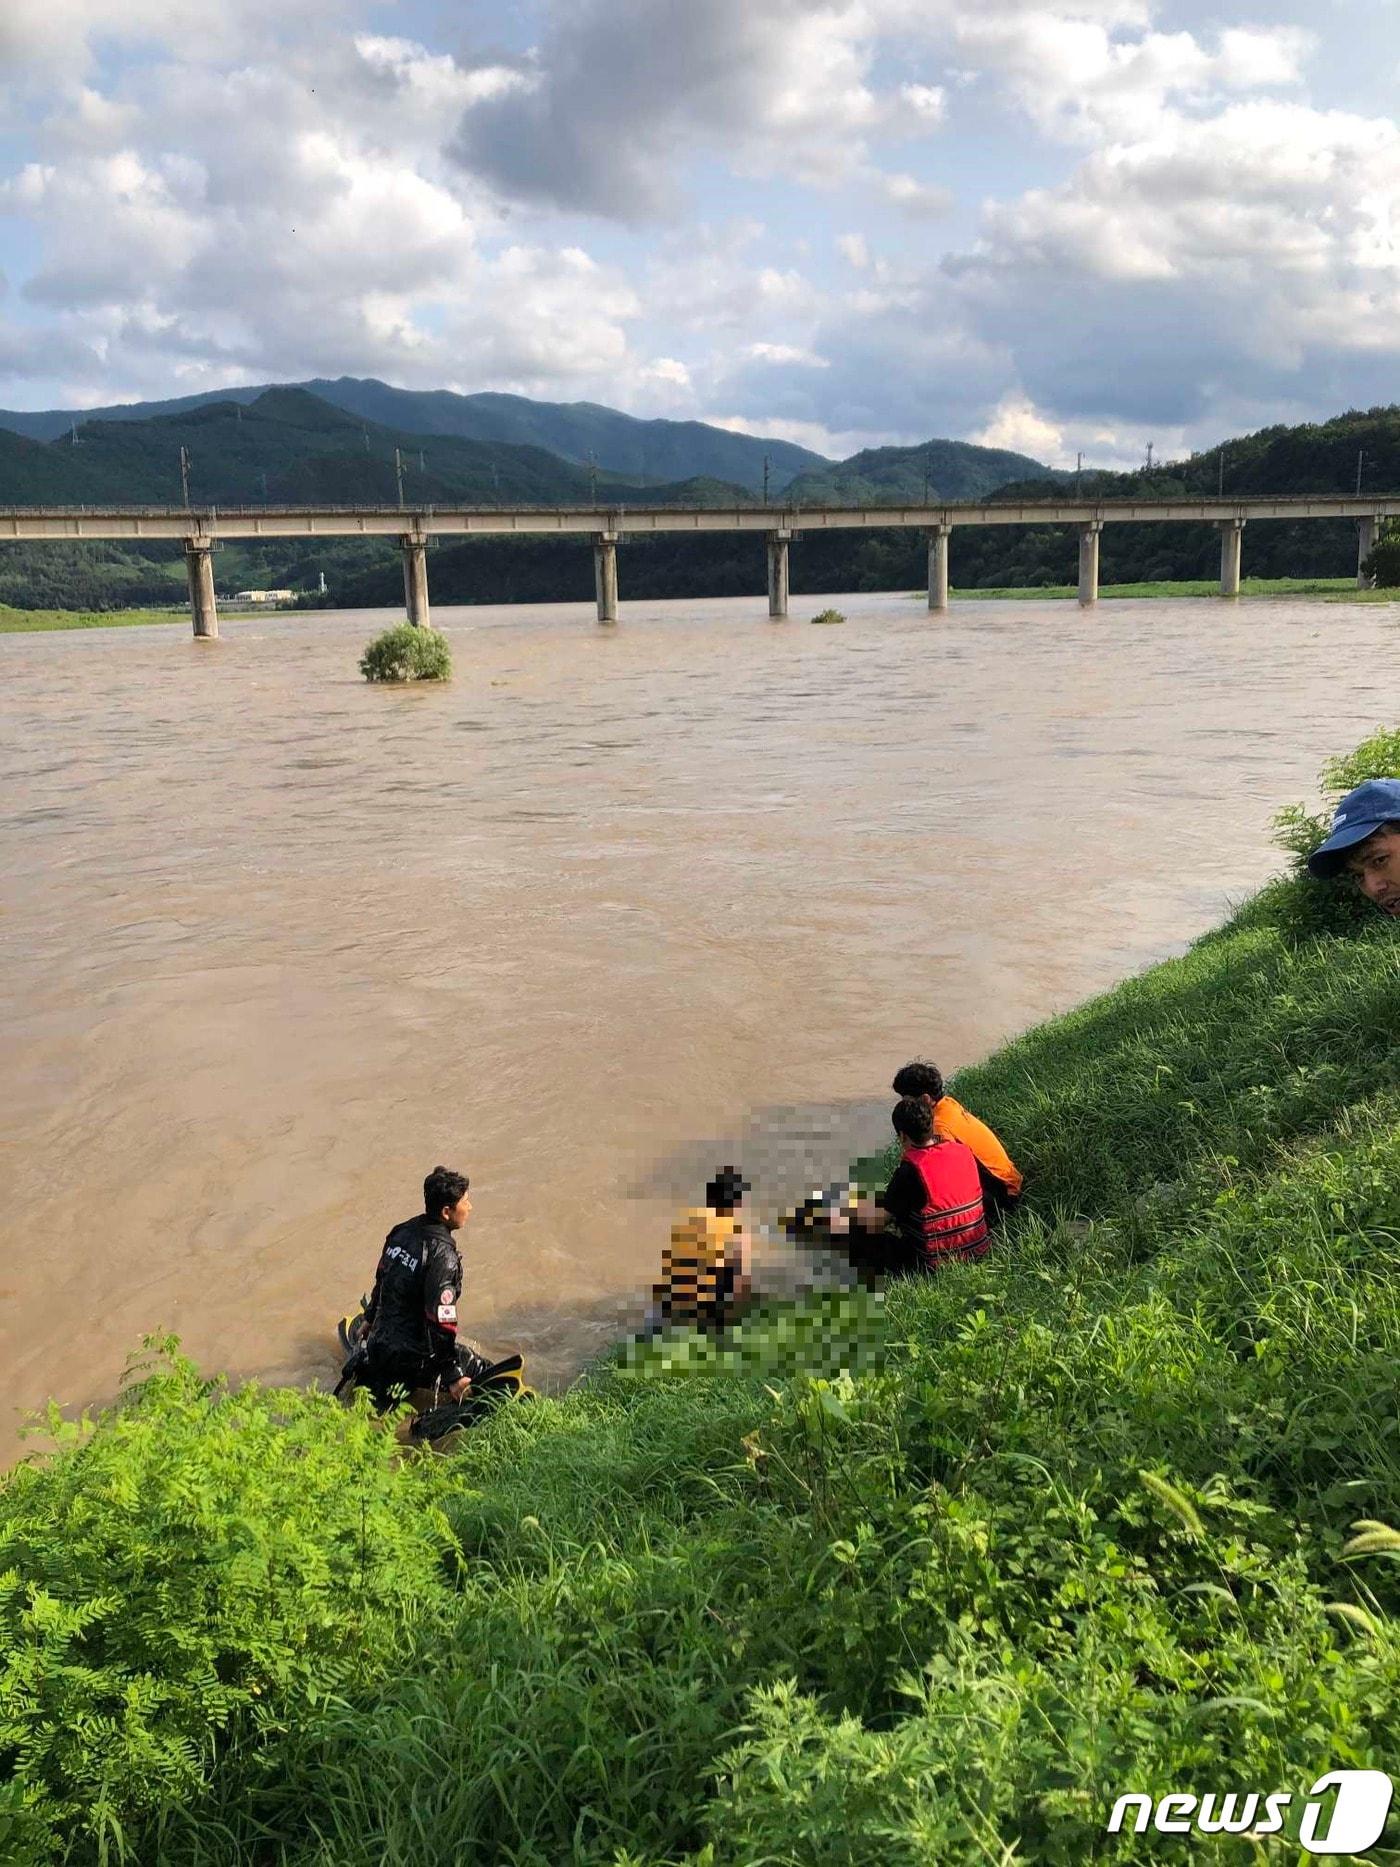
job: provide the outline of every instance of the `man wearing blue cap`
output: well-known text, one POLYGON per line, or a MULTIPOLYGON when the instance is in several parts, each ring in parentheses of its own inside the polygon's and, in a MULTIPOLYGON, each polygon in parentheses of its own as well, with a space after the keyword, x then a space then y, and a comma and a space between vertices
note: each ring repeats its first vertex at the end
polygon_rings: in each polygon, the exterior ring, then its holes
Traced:
POLYGON ((1365 782, 1343 798, 1337 808, 1330 835, 1308 858, 1307 868, 1317 878, 1331 881, 1345 872, 1355 878, 1362 893, 1385 914, 1400 919, 1400 778, 1386 778, 1365 782))

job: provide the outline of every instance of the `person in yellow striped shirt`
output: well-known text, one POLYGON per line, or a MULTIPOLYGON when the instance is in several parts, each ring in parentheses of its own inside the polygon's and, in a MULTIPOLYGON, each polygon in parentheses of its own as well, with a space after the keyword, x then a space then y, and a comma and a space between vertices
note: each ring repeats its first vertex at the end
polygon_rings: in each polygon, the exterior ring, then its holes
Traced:
POLYGON ((750 1241, 743 1214, 744 1195, 751 1189, 739 1170, 725 1165, 706 1186, 706 1207, 689 1210, 673 1223, 670 1243, 663 1249, 662 1278, 653 1288, 653 1306, 646 1325, 648 1333, 667 1325, 699 1327, 708 1331, 723 1329, 744 1306, 750 1293, 750 1241))
POLYGON ((934 1132, 943 1139, 964 1141, 977 1159, 987 1217, 994 1222, 1017 1204, 1023 1192, 1023 1177, 995 1132, 945 1091, 942 1073, 930 1062, 916 1059, 899 1070, 891 1085, 896 1095, 919 1097, 928 1104, 933 1116, 934 1132))

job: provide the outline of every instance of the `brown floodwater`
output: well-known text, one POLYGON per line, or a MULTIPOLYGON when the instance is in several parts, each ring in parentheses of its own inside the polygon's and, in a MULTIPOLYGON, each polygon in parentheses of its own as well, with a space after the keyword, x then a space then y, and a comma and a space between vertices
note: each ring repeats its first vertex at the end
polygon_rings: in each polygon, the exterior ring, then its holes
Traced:
POLYGON ((903 595, 843 597, 845 627, 766 620, 760 599, 632 604, 608 631, 582 606, 436 610, 457 664, 450 686, 369 688, 355 662, 382 612, 226 621, 218 644, 194 644, 184 626, 0 637, 0 1178, 0 1423, 9 1446, 17 1408, 102 1401, 144 1331, 175 1330, 202 1365, 278 1379, 334 1378, 334 1320, 368 1282, 384 1231, 417 1209, 423 1173, 439 1161, 471 1173, 475 1215, 465 1236, 467 1325, 488 1350, 522 1345, 537 1380, 560 1382, 638 1315, 675 1205, 695 1201, 711 1168, 738 1159, 769 1209, 886 1137, 891 1072, 915 1053, 954 1069, 1031 1022, 1182 946, 1274 867, 1267 829, 1277 803, 1307 794, 1320 761, 1380 722, 1398 631, 1387 609, 1298 602, 965 603, 939 622, 903 595))

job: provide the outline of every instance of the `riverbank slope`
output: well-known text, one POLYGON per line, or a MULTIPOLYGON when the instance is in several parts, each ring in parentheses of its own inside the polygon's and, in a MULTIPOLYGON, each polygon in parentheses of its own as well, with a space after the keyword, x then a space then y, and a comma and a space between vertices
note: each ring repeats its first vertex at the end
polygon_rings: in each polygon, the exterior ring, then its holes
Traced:
MULTIPOLYGON (((1126 1791, 1285 1790, 1300 1798, 1327 1769, 1387 1767, 1400 1693, 1400 1455, 1395 1378, 1400 1310, 1400 931, 1343 896, 1288 877, 1186 953, 1024 1036, 957 1080, 957 1093, 1006 1137, 1030 1177, 1029 1200, 987 1261, 877 1299, 830 1295, 748 1324, 725 1353, 694 1339, 600 1371, 561 1399, 508 1410, 446 1458, 395 1463, 373 1423, 316 1395, 226 1390, 160 1357, 116 1413, 1 1490, 0 1842, 29 1859, 132 1859, 410 1865, 445 1851, 462 1862, 711 1867, 1019 1859, 1160 1858, 1146 1838, 1104 1836, 1113 1801, 1126 1791)), ((1400 734, 1389 734, 1330 777, 1400 768, 1400 734)), ((1205 1860, 1237 1842, 1192 1842, 1205 1860)))

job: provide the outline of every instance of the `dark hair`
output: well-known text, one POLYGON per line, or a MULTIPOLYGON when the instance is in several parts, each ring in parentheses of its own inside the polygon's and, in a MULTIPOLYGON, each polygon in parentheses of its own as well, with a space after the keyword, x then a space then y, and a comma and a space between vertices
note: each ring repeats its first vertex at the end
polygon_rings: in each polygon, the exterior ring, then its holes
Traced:
POLYGON ((455 1207, 469 1188, 468 1177, 442 1166, 436 1166, 425 1179, 423 1189, 425 1215, 432 1220, 440 1219, 444 1208, 455 1207))
POLYGON ((894 1129, 899 1136, 917 1146, 927 1145, 932 1135, 933 1120, 931 1111, 919 1095, 905 1095, 895 1106, 891 1118, 894 1129))
POLYGON ((718 1213, 726 1214, 735 1208, 749 1189, 749 1184, 733 1166, 726 1165, 718 1170, 706 1186, 706 1205, 718 1213))
POLYGON ((944 1080, 938 1068, 927 1061, 917 1060, 901 1068, 894 1077, 891 1087, 896 1095, 904 1098, 928 1095, 935 1104, 944 1096, 944 1080))

